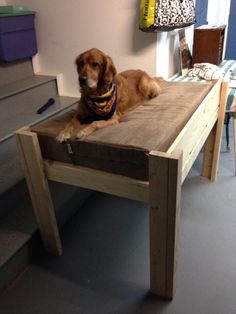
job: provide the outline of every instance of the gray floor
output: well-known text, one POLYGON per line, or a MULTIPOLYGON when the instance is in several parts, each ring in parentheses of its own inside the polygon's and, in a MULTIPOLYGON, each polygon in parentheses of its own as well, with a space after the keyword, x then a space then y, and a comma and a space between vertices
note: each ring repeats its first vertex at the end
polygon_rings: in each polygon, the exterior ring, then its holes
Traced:
POLYGON ((232 150, 229 154, 224 152, 225 143, 223 143, 220 164, 218 181, 214 184, 199 176, 201 157, 200 155, 183 186, 180 238, 180 254, 177 292, 173 302, 166 302, 155 297, 148 293, 149 282, 148 277, 148 208, 145 204, 99 193, 95 193, 66 225, 61 233, 63 241, 64 253, 63 257, 57 258, 43 254, 21 274, 18 278, 0 297, 0 314, 7 314, 125 314, 138 313, 152 314, 157 313, 180 314, 236 314, 236 176, 234 176, 234 162, 232 150))

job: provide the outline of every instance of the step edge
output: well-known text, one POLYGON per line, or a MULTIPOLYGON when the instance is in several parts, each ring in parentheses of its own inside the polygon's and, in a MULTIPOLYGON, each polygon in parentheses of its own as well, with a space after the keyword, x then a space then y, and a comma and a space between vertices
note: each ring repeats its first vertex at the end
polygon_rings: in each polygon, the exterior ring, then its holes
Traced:
POLYGON ((32 233, 27 234, 26 232, 25 235, 24 239, 22 239, 16 249, 12 250, 4 259, 0 264, 0 271, 4 268, 7 263, 16 255, 18 251, 22 249, 30 240, 37 231, 39 229, 37 229, 32 232, 32 233))
MULTIPOLYGON (((78 102, 79 98, 78 99, 74 97, 64 96, 57 96, 58 98, 62 97, 66 98, 70 98, 72 99, 72 103, 67 105, 66 107, 61 108, 47 116, 43 116, 36 121, 38 122, 33 122, 28 124, 27 127, 32 127, 46 120, 51 118, 56 115, 59 114, 64 111, 68 110, 74 105, 78 102)), ((0 139, 0 144, 5 141, 13 137, 14 136, 14 132, 13 132, 1 138, 0 139)))
POLYGON ((42 246, 41 246, 38 232, 37 230, 31 234, 27 241, 20 247, 12 255, 0 268, 0 280, 1 278, 0 287, 0 295, 9 287, 13 284, 17 277, 21 275, 22 271, 32 262, 34 258, 43 252, 42 246))
MULTIPOLYGON (((57 85, 56 76, 38 75, 33 75, 23 79, 25 80, 29 80, 36 77, 37 76, 44 78, 44 80, 36 82, 26 85, 23 87, 16 89, 13 90, 9 92, 4 94, 3 92, 2 96, 0 93, 0 101, 4 100, 5 99, 16 95, 20 93, 22 93, 26 91, 40 86, 55 81, 55 85, 57 88, 57 85)), ((13 86, 17 81, 15 82, 10 84, 8 84, 13 86)))

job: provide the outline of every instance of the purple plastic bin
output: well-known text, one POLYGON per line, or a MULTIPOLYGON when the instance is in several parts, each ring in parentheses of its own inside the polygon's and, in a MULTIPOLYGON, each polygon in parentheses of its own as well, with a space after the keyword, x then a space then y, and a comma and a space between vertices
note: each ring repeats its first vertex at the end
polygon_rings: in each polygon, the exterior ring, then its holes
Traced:
POLYGON ((0 61, 12 61, 27 58, 32 56, 37 53, 37 46, 35 33, 34 22, 34 14, 29 15, 5 16, 0 16, 0 61))

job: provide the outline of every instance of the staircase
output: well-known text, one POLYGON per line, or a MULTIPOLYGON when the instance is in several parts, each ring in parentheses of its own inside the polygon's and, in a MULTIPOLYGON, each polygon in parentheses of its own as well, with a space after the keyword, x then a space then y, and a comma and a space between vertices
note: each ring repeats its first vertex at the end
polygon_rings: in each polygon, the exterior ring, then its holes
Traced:
MULTIPOLYGON (((0 176, 0 292, 9 284, 30 261, 32 255, 39 246, 40 242, 37 232, 37 225, 35 220, 31 203, 19 161, 15 142, 13 134, 15 130, 24 126, 31 126, 35 125, 77 105, 78 98, 58 96, 56 77, 52 76, 34 75, 31 59, 27 59, 16 62, 6 63, 0 62, 0 176), (55 103, 41 114, 37 114, 37 109, 41 107, 50 98, 55 98, 55 103)), ((77 188, 62 185, 54 182, 50 187, 54 196, 54 201, 56 209, 56 213, 59 225, 63 225, 66 221, 90 195, 90 191, 80 189, 79 194, 77 188)))

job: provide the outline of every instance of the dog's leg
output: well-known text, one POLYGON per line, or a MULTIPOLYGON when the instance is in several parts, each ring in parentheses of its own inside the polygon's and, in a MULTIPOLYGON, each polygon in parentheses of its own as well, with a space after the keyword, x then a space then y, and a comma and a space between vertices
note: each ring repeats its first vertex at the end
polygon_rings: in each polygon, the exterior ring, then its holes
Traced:
POLYGON ((112 115, 114 116, 110 119, 106 120, 101 120, 92 122, 91 124, 87 126, 83 129, 79 131, 76 135, 77 140, 78 139, 80 139, 84 138, 92 133, 97 130, 100 129, 119 123, 119 119, 117 115, 112 115))
POLYGON ((59 134, 57 137, 57 139, 59 142, 63 142, 71 138, 74 132, 78 127, 79 129, 80 123, 76 117, 73 117, 72 119, 66 126, 59 134))

